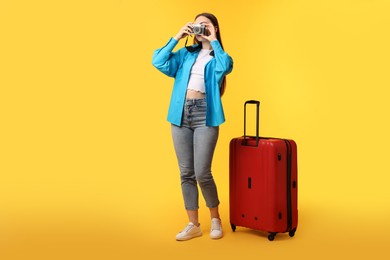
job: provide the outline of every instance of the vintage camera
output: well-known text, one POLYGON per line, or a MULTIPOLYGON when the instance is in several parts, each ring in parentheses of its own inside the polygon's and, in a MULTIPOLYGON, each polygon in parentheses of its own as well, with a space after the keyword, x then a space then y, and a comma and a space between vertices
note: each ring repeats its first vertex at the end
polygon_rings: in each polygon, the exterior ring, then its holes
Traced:
POLYGON ((194 24, 192 30, 194 35, 207 35, 207 30, 205 25, 203 24, 194 24))

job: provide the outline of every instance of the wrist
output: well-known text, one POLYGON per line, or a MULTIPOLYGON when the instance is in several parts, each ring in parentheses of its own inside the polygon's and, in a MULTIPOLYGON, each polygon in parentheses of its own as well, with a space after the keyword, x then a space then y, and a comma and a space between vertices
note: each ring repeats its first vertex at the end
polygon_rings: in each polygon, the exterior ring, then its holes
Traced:
POLYGON ((216 36, 214 35, 209 35, 208 40, 211 42, 217 40, 216 36))

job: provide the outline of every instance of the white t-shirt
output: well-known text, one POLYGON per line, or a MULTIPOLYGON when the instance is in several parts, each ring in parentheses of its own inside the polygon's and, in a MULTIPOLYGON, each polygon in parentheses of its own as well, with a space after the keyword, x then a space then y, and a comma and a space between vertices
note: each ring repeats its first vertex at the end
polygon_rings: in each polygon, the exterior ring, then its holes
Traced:
POLYGON ((190 76, 187 89, 188 89, 201 92, 201 93, 205 93, 204 73, 205 65, 214 57, 210 55, 210 54, 212 50, 205 49, 201 49, 195 62, 193 65, 190 76))

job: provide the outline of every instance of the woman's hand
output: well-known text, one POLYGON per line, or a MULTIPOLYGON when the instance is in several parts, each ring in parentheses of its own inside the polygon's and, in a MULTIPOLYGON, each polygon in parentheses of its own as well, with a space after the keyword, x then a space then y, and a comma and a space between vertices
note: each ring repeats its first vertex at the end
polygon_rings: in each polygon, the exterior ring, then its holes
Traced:
POLYGON ((192 22, 188 22, 185 26, 182 27, 174 38, 178 41, 183 38, 191 34, 192 32, 193 24, 192 22))
POLYGON ((216 35, 217 27, 216 29, 212 23, 207 23, 206 25, 206 29, 209 33, 209 35, 205 36, 207 35, 198 35, 201 37, 209 41, 210 42, 211 42, 217 39, 216 35))

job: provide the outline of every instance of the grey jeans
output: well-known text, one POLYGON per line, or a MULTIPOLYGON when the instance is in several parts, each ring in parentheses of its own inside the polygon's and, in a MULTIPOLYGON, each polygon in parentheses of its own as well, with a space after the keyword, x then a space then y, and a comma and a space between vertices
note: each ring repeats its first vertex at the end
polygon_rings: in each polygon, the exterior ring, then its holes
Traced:
POLYGON ((171 128, 175 151, 178 161, 180 172, 182 192, 186 210, 197 210, 199 206, 198 202, 199 198, 198 187, 198 183, 208 208, 216 208, 219 204, 218 195, 216 185, 211 170, 212 160, 219 133, 219 127, 209 127, 205 125, 206 113, 206 103, 205 99, 186 100, 184 108, 182 123, 181 127, 172 124, 171 128))

